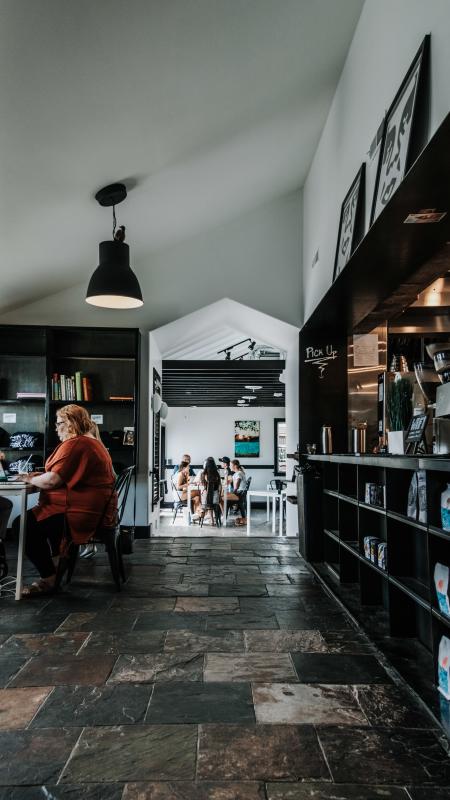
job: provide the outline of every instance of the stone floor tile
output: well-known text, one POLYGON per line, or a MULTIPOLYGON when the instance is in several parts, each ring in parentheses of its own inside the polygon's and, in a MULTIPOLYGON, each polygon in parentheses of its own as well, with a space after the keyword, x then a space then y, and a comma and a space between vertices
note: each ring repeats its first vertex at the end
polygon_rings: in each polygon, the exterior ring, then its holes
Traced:
POLYGON ((262 631, 250 630, 244 632, 245 647, 248 652, 277 652, 281 653, 296 652, 307 652, 316 653, 327 652, 327 646, 321 632, 317 630, 298 630, 294 631, 284 630, 262 631))
POLYGON ((258 613, 250 613, 242 612, 238 614, 225 614, 212 616, 208 617, 206 624, 206 631, 217 629, 255 629, 264 630, 277 629, 278 625, 277 618, 273 615, 262 615, 258 613))
POLYGON ((166 635, 164 631, 133 631, 129 633, 112 632, 94 632, 90 634, 80 653, 84 655, 101 654, 105 655, 109 654, 113 655, 141 653, 151 653, 162 652, 166 635))
POLYGON ((234 584, 230 583, 210 583, 208 592, 209 596, 237 596, 244 596, 251 597, 266 596, 267 592, 265 584, 239 583, 234 584))
POLYGON ((48 633, 55 632, 65 619, 67 615, 66 613, 53 613, 48 615, 30 614, 26 612, 25 606, 29 603, 39 603, 37 598, 32 600, 22 601, 20 605, 23 615, 12 615, 2 614, 0 617, 0 633, 3 634, 7 633, 11 634, 26 633, 48 633))
POLYGON ((239 602, 237 598, 214 598, 206 597, 202 598, 190 597, 185 597, 177 599, 175 607, 175 612, 217 614, 232 614, 240 611, 239 602))
POLYGON ((19 656, 6 654, 4 655, 0 654, 0 688, 5 687, 27 662, 29 660, 27 656, 19 656))
POLYGON ((102 686, 64 686, 56 687, 51 696, 32 721, 31 728, 42 728, 55 727, 59 725, 64 727, 73 726, 83 727, 92 725, 126 725, 143 722, 152 691, 152 687, 144 685, 124 684, 112 685, 102 686))
POLYGON ((249 781, 240 783, 232 782, 202 782, 198 783, 181 781, 175 782, 154 782, 145 784, 139 783, 127 784, 124 791, 123 800, 267 800, 263 784, 249 781))
POLYGON ((80 734, 80 729, 70 729, 58 728, 38 731, 0 731, 0 786, 9 786, 40 784, 48 782, 56 783, 61 772, 80 734))
POLYGON ((269 726, 229 725, 200 725, 197 767, 197 780, 267 780, 300 780, 308 778, 318 780, 329 780, 329 772, 321 752, 315 731, 312 726, 280 725, 269 726))
POLYGON ((437 724, 429 713, 405 691, 394 685, 380 685, 374 684, 365 686, 361 685, 355 687, 360 706, 371 725, 383 727, 414 728, 436 728, 437 724))
POLYGON ((169 612, 173 611, 175 607, 176 599, 174 598, 157 597, 153 598, 142 598, 138 605, 134 597, 122 596, 122 592, 120 598, 114 599, 111 605, 110 612, 113 613, 131 612, 135 611, 138 606, 138 612, 169 612))
POLYGON ((115 800, 122 800, 123 786, 120 784, 106 784, 88 785, 83 785, 60 786, 50 785, 19 787, 9 787, 5 789, 0 789, 0 800, 115 800))
POLYGON ((368 725, 367 720, 358 703, 356 694, 353 687, 338 685, 320 685, 278 683, 274 684, 254 684, 252 688, 257 722, 267 724, 310 724, 319 725, 323 724, 350 725, 368 725))
POLYGON ((266 784, 267 800, 409 800, 406 790, 400 787, 376 786, 339 785, 322 782, 323 783, 270 783, 266 784))
POLYGON ((267 683, 268 682, 298 681, 290 657, 286 654, 256 653, 241 655, 208 653, 205 662, 204 681, 209 682, 225 682, 246 681, 267 683))
POLYGON ((391 679, 379 662, 373 655, 350 655, 319 653, 292 653, 292 659, 300 681, 306 683, 355 684, 392 683, 391 679))
POLYGON ((450 784, 446 786, 436 787, 431 786, 424 788, 407 786, 407 790, 411 800, 444 800, 444 798, 450 797, 450 784))
POLYGON ((450 785, 450 759, 435 736, 429 731, 418 730, 329 727, 316 729, 334 781, 338 783, 379 784, 450 785))
POLYGON ((63 771, 60 782, 65 783, 119 782, 158 780, 194 780, 197 742, 197 725, 135 725, 128 726, 89 728, 84 729, 70 760, 63 771))
POLYGON ((33 718, 39 708, 52 690, 52 687, 42 688, 31 688, 6 689, 0 690, 0 730, 24 729, 33 718))
POLYGON ((225 653, 238 652, 243 653, 245 648, 244 645, 244 634, 242 631, 222 630, 211 630, 205 633, 201 633, 194 631, 172 630, 167 632, 164 647, 164 652, 185 652, 187 651, 200 653, 203 652, 216 652, 225 653))
POLYGON ((157 612, 159 613, 143 613, 138 616, 134 630, 137 631, 147 631, 162 630, 166 631, 176 629, 205 631, 207 618, 205 614, 157 612))
POLYGON ((275 613, 280 628, 285 629, 318 629, 322 631, 331 630, 350 629, 351 625, 346 615, 338 613, 334 615, 325 614, 319 615, 301 611, 292 610, 283 612, 277 611, 275 613))
POLYGON ((23 656, 28 658, 35 655, 58 652, 58 654, 65 654, 74 655, 78 652, 89 636, 88 632, 63 632, 55 634, 20 634, 10 636, 6 642, 0 649, 0 654, 4 654, 8 653, 12 655, 23 656))
POLYGON ((64 685, 100 685, 104 683, 111 671, 116 660, 115 656, 106 655, 78 656, 61 656, 56 652, 49 656, 37 656, 30 659, 20 672, 10 683, 9 687, 64 685))
POLYGON ((338 631, 328 630, 321 632, 327 647, 327 652, 332 653, 355 654, 374 653, 374 645, 368 640, 364 634, 360 633, 355 630, 351 629, 338 631))
POLYGON ((121 655, 118 659, 114 669, 108 682, 113 683, 134 682, 144 683, 182 681, 203 681, 203 666, 204 658, 202 654, 194 653, 169 653, 150 655, 145 654, 137 655, 121 655))
POLYGON ((182 683, 162 683, 155 686, 147 713, 145 721, 152 724, 172 723, 211 723, 215 722, 230 723, 255 723, 251 686, 247 683, 242 683, 231 685, 227 683, 207 683, 199 682, 190 684, 182 683))

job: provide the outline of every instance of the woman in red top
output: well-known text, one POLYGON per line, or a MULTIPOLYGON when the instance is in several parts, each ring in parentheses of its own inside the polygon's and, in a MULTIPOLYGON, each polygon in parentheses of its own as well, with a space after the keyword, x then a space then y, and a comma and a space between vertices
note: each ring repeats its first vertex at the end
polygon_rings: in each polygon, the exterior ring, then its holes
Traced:
POLYGON ((46 461, 44 474, 36 473, 21 475, 21 479, 41 489, 37 506, 27 512, 26 554, 41 576, 41 580, 24 589, 23 595, 50 593, 53 589, 56 571, 52 556, 58 553, 64 531, 65 520, 69 526, 72 540, 76 543, 86 543, 94 534, 100 519, 105 526, 114 525, 117 501, 113 490, 115 479, 110 455, 102 443, 93 436, 90 416, 84 408, 71 403, 57 411, 56 428, 61 443, 46 461))

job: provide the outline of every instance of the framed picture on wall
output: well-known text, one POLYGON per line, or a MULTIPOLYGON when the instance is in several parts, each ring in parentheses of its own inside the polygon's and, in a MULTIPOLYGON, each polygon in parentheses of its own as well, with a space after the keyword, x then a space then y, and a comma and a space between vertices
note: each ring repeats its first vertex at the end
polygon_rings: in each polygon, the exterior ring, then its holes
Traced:
POLYGON ((239 420, 235 422, 235 458, 255 458, 260 456, 260 421, 252 420, 239 420))
POLYGON ((419 105, 419 100, 423 102, 426 88, 426 79, 430 40, 428 34, 424 39, 385 117, 383 138, 379 160, 371 213, 371 224, 375 221, 397 189, 401 182, 412 159, 411 147, 417 123, 417 112, 419 105))
POLYGON ((364 219, 365 164, 363 163, 356 176, 342 204, 339 224, 338 237, 335 258, 333 277, 333 282, 347 263, 361 236, 364 219))

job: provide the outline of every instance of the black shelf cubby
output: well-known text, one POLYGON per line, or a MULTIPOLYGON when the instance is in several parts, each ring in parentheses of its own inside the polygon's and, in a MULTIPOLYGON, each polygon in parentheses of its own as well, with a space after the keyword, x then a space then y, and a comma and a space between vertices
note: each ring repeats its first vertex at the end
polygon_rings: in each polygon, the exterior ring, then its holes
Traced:
POLYGON ((371 466, 362 465, 358 470, 358 499, 360 503, 383 509, 385 505, 384 499, 385 495, 386 478, 384 468, 371 466), (372 491, 372 499, 370 496, 369 486, 371 485, 375 487, 379 487, 379 492, 377 492, 378 497, 373 497, 374 493, 372 491))
MULTIPOLYGON (((450 483, 450 472, 446 473, 440 470, 430 470, 427 474, 427 496, 428 522, 430 526, 439 530, 443 530, 441 514, 441 495, 450 483)), ((448 534, 450 538, 450 530, 448 534)))
POLYGON ((339 493, 344 496, 357 500, 358 495, 357 480, 357 471, 352 464, 341 464, 339 466, 339 493))
POLYGON ((403 516, 407 517, 408 499, 408 495, 411 482, 414 475, 414 469, 408 469, 402 470, 396 469, 386 470, 387 474, 386 487, 386 504, 387 510, 403 516))
POLYGON ((323 523, 325 528, 337 532, 339 528, 339 520, 338 497, 324 493, 323 498, 323 523))
POLYGON ((341 540, 349 542, 355 542, 357 547, 358 537, 358 507, 354 502, 350 502, 340 497, 339 502, 339 512, 338 516, 339 534, 341 540))
POLYGON ((338 465, 334 463, 326 463, 323 465, 322 474, 323 486, 324 490, 328 490, 337 492, 339 488, 338 475, 338 465))
POLYGON ((388 517, 387 528, 387 534, 389 563, 388 567, 389 575, 394 577, 396 581, 424 602, 431 603, 431 598, 429 578, 428 541, 426 532, 419 528, 401 523, 388 517))

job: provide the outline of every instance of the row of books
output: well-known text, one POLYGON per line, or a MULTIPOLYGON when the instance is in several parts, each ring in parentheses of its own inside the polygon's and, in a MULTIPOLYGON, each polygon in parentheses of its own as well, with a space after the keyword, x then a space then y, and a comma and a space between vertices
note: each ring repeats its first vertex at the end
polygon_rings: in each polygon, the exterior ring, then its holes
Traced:
POLYGON ((82 374, 82 372, 76 372, 75 375, 69 376, 62 374, 54 373, 52 376, 52 400, 77 401, 89 401, 93 400, 93 392, 91 379, 87 376, 82 374))

